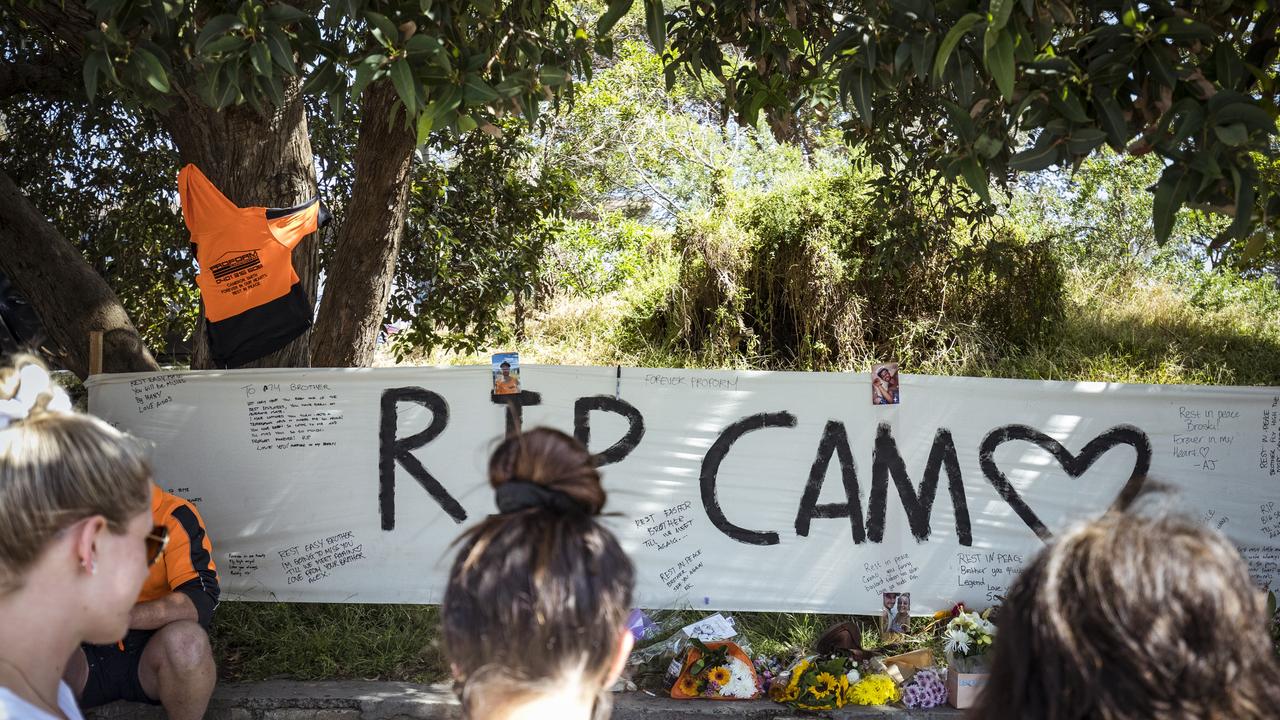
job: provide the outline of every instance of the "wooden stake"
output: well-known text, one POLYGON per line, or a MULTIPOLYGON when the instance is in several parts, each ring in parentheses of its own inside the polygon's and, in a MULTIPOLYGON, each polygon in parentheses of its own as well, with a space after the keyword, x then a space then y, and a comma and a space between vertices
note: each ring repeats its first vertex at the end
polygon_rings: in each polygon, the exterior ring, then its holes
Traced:
POLYGON ((89 376, 103 373, 103 332, 99 330, 90 331, 89 338, 89 376))

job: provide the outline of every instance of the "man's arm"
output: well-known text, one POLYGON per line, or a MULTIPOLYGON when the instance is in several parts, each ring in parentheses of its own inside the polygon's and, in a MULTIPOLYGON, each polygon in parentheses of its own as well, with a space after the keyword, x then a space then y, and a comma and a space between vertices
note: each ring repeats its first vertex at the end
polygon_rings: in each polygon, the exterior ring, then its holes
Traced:
POLYGON ((196 605, 188 594, 181 592, 172 592, 164 597, 151 601, 136 604, 131 610, 129 627, 132 629, 153 630, 177 621, 186 620, 196 622, 200 620, 196 605))

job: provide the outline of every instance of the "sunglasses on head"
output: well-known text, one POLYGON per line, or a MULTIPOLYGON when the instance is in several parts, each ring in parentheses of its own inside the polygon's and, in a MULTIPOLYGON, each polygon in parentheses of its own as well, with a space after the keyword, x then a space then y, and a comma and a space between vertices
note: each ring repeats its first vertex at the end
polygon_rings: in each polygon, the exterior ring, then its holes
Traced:
POLYGON ((167 527, 157 524, 145 538, 147 555, 147 563, 148 567, 154 565, 161 557, 169 539, 167 527))

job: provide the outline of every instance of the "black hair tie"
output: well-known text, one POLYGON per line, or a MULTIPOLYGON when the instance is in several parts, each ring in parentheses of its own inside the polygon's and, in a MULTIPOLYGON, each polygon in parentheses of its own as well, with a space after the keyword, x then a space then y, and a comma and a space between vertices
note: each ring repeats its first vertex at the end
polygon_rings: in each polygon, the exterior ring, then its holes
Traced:
POLYGON ((499 512, 503 514, 512 513, 531 508, 541 508, 564 514, 589 514, 588 508, 564 492, 528 481, 514 480, 500 485, 496 490, 496 502, 499 512))

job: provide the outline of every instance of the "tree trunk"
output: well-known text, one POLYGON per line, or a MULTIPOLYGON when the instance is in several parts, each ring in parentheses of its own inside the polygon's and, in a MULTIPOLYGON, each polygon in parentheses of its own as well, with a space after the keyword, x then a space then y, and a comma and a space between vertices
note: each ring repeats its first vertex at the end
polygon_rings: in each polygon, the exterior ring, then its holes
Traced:
MULTIPOLYGON (((315 197, 317 190, 314 162, 299 81, 295 78, 286 81, 285 103, 264 117, 245 105, 215 112, 186 89, 178 89, 178 106, 166 115, 165 124, 178 148, 182 164, 194 163, 227 198, 241 207, 292 207, 315 197)), ((319 270, 318 232, 301 242, 292 252, 293 267, 314 308, 319 270)), ((310 334, 309 330, 277 352, 248 364, 243 367, 308 367, 310 363, 310 334)), ((213 368, 202 309, 197 324, 193 345, 192 368, 213 368)))
POLYGON ((158 370, 157 365, 112 289, 88 264, 78 249, 58 232, 21 192, 9 176, 0 170, 0 269, 31 304, 38 315, 49 338, 62 351, 58 362, 82 379, 89 375, 89 332, 103 330, 104 372, 129 372, 158 370))
POLYGON ((400 101, 390 81, 382 80, 367 88, 361 106, 361 123, 355 157, 355 189, 338 232, 334 254, 327 270, 326 287, 313 336, 312 364, 317 367, 360 367, 372 364, 378 332, 387 304, 406 215, 408 176, 416 140, 415 131, 405 126, 402 109, 388 120, 400 101))

